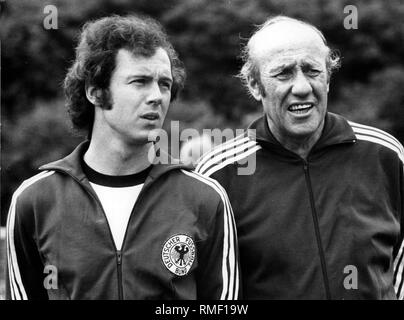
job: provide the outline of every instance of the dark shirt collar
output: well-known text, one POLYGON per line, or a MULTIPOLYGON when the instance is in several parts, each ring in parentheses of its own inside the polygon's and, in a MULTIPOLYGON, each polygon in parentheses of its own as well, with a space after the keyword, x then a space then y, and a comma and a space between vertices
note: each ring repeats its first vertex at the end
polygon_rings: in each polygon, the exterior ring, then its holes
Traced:
MULTIPOLYGON (((344 143, 351 143, 356 141, 355 135, 347 120, 341 116, 333 113, 327 112, 325 119, 325 123, 322 134, 319 139, 313 147, 312 151, 314 152, 327 146, 344 143)), ((269 128, 266 115, 264 115, 253 122, 248 128, 249 136, 255 139, 262 147, 273 148, 284 148, 280 143, 273 135, 269 128)))
POLYGON ((82 159, 81 163, 83 171, 87 177, 89 182, 104 186, 117 188, 122 187, 129 187, 138 185, 144 183, 152 168, 152 165, 138 173, 127 175, 113 175, 115 176, 103 174, 93 169, 86 163, 84 159, 82 159))
MULTIPOLYGON (((84 155, 89 146, 89 141, 84 141, 76 147, 76 149, 70 154, 64 158, 47 164, 40 167, 39 170, 53 170, 66 173, 72 177, 80 182, 86 181, 88 180, 82 168, 81 162, 84 155)), ((169 164, 153 163, 152 167, 146 180, 145 184, 154 180, 169 171, 177 169, 184 169, 191 170, 192 166, 183 164, 177 159, 173 158, 168 154, 167 157, 169 164)))

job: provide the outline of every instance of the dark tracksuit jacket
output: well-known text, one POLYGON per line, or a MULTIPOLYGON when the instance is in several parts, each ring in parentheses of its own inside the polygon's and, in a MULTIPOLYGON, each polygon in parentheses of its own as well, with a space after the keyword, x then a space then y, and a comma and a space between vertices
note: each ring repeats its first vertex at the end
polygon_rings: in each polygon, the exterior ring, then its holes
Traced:
POLYGON ((262 117, 253 123, 246 133, 219 147, 203 157, 195 170, 217 180, 227 191, 235 216, 239 242, 243 295, 244 299, 388 299, 403 298, 403 236, 404 232, 403 213, 404 200, 403 158, 403 148, 397 140, 381 130, 347 121, 340 116, 328 112, 322 135, 308 156, 307 161, 282 146, 269 131, 266 118, 262 117))
POLYGON ((225 193, 217 182, 186 170, 182 164, 167 165, 155 164, 147 178, 131 214, 122 248, 119 252, 115 246, 104 211, 98 198, 81 169, 80 162, 87 145, 82 143, 72 154, 63 159, 41 167, 40 173, 24 182, 14 194, 8 217, 7 230, 7 276, 6 297, 10 299, 234 299, 238 297, 239 276, 236 237, 232 212, 225 193))

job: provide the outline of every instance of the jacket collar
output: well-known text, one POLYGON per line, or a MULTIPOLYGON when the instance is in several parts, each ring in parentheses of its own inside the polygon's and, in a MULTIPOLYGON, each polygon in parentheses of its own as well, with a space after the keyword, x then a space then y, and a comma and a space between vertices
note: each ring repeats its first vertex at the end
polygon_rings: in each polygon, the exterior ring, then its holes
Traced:
MULTIPOLYGON (((356 141, 356 137, 348 121, 341 116, 330 112, 327 112, 325 119, 325 123, 323 131, 319 139, 313 147, 313 151, 321 149, 327 146, 345 143, 351 143, 356 141)), ((273 135, 269 128, 266 115, 264 115, 253 122, 248 129, 248 133, 250 137, 255 139, 258 143, 264 147, 273 148, 284 148, 273 135)))
MULTIPOLYGON (((39 168, 39 170, 53 170, 66 173, 81 182, 88 180, 84 173, 81 166, 81 160, 85 152, 89 146, 89 141, 84 141, 76 147, 76 149, 70 154, 64 158, 44 165, 39 168)), ((159 177, 169 171, 177 169, 184 169, 191 170, 192 166, 183 163, 167 154, 169 164, 161 164, 156 161, 153 165, 153 167, 149 174, 148 178, 146 180, 145 185, 159 177)))

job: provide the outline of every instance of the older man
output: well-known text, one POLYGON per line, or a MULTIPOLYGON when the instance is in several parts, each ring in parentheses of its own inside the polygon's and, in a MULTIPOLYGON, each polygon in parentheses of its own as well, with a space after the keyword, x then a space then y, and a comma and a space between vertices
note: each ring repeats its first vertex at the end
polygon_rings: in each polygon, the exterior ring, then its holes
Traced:
POLYGON ((244 134, 217 148, 202 158, 196 170, 218 180, 227 191, 234 210, 238 232, 244 298, 249 299, 388 299, 403 298, 403 260, 404 211, 403 148, 394 137, 380 130, 348 121, 341 116, 327 112, 327 102, 331 73, 339 64, 338 57, 330 50, 322 33, 310 24, 283 16, 270 19, 255 32, 245 49, 245 63, 240 73, 251 95, 263 105, 264 116, 256 120, 244 134), (257 165, 253 174, 240 176, 238 169, 254 156, 257 165))
POLYGON ((171 101, 175 98, 184 81, 184 71, 177 55, 161 26, 151 18, 111 16, 85 24, 76 53, 76 59, 66 77, 65 88, 70 115, 76 128, 84 132, 89 139, 78 146, 75 151, 64 159, 42 166, 38 174, 24 182, 14 194, 8 217, 7 232, 8 279, 7 286, 7 297, 13 299, 236 299, 238 295, 238 278, 237 247, 231 209, 224 191, 214 180, 193 173, 177 162, 158 163, 151 139, 162 126, 171 101))

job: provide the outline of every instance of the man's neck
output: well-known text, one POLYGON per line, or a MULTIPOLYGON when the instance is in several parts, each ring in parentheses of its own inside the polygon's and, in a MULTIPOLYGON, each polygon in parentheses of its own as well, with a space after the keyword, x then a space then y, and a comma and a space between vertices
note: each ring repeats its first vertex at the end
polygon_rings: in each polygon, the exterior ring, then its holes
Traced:
POLYGON ((324 125, 324 121, 319 130, 318 130, 313 134, 308 136, 300 137, 287 136, 283 135, 273 128, 269 127, 270 131, 282 146, 288 150, 298 155, 303 159, 306 160, 311 150, 320 138, 324 125))
POLYGON ((153 159, 149 159, 149 152, 151 148, 154 148, 151 142, 146 144, 138 145, 134 144, 129 146, 119 141, 108 141, 106 144, 105 141, 99 141, 95 138, 90 141, 89 147, 84 156, 84 160, 89 167, 96 171, 106 175, 128 175, 136 173, 148 168, 151 164, 153 159))
POLYGON ((280 141, 280 142, 284 147, 285 148, 300 156, 302 159, 307 160, 307 158, 311 150, 318 139, 314 139, 300 140, 288 139, 284 141, 280 141))

